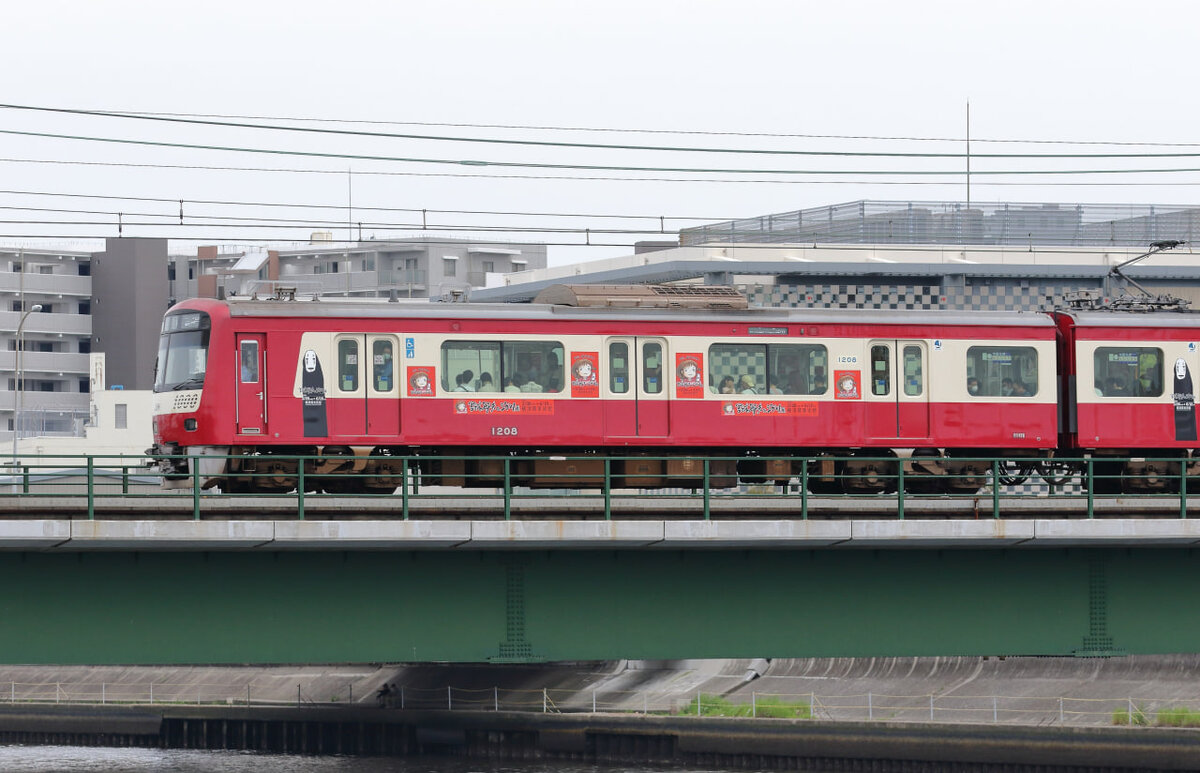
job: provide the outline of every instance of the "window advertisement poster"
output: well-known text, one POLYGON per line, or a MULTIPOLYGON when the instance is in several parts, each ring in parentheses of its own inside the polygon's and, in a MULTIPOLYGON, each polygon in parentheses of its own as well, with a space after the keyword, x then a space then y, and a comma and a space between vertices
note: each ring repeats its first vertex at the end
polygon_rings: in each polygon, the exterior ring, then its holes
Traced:
POLYGON ((676 353, 676 397, 687 399, 700 399, 704 397, 704 392, 702 376, 703 370, 703 353, 676 353))
POLYGON ((861 399, 860 376, 860 371, 856 370, 839 370, 835 372, 834 386, 835 384, 835 399, 861 399))
POLYGON ((435 366, 407 366, 407 395, 414 397, 430 397, 434 395, 435 372, 435 366))
POLYGON ((599 398, 598 366, 598 352, 571 352, 571 398, 599 398))

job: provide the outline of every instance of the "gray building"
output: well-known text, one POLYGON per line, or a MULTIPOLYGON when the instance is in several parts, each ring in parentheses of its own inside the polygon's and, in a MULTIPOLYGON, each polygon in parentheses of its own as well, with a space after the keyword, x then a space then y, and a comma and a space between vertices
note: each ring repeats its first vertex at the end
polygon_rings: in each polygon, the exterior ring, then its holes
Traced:
POLYGON ((19 428, 20 435, 81 435, 89 415, 90 353, 105 353, 104 379, 111 388, 150 389, 161 317, 167 306, 166 239, 107 239, 104 252, 10 249, 0 250, 0 372, 0 438, 10 440, 19 428), (23 317, 26 321, 20 332, 22 351, 18 354, 18 328, 23 317))
POLYGON ((195 256, 172 256, 169 271, 169 296, 174 299, 272 293, 275 286, 292 287, 300 294, 351 297, 444 298, 489 284, 489 276, 546 268, 547 252, 545 244, 496 244, 444 238, 414 238, 397 240, 339 243, 318 241, 300 248, 277 249, 201 247, 195 256))

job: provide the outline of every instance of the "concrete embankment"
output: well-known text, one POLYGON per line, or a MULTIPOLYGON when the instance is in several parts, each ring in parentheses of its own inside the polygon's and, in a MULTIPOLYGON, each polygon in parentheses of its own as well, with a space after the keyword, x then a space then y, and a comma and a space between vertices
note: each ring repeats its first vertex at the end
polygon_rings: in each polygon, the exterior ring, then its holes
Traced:
POLYGON ((435 753, 520 759, 561 758, 601 761, 644 760, 739 769, 886 770, 975 770, 1174 770, 1200 769, 1200 730, 1112 725, 1128 706, 1152 723, 1157 709, 1176 705, 1200 710, 1200 655, 1111 658, 936 658, 721 660, 512 665, 398 665, 235 667, 0 667, 0 742, 243 749, 316 753, 393 754, 435 753), (736 719, 674 715, 701 694, 749 705, 773 695, 814 710, 812 720, 736 719), (394 686, 382 707, 375 696, 384 685, 394 686))
POLYGON ((1146 732, 1128 728, 1067 728, 767 720, 597 714, 537 714, 521 712, 429 711, 355 707, 249 707, 165 706, 150 710, 45 707, 0 707, 0 742, 240 750, 317 754, 453 755, 473 758, 655 763, 745 770, 914 771, 973 773, 1030 773, 1195 770, 1200 754, 1200 734, 1182 730, 1146 732))

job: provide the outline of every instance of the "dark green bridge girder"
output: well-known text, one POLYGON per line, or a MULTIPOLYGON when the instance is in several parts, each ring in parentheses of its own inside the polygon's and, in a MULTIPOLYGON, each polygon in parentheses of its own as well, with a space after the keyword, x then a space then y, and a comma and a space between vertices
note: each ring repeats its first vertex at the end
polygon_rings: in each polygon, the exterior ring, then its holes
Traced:
POLYGON ((11 664, 157 664, 444 661, 475 662, 639 658, 991 655, 1087 655, 1200 652, 1200 615, 1195 612, 1200 579, 1200 554, 1188 548, 1122 549, 788 550, 393 552, 105 552, 0 554, 0 662, 11 664))

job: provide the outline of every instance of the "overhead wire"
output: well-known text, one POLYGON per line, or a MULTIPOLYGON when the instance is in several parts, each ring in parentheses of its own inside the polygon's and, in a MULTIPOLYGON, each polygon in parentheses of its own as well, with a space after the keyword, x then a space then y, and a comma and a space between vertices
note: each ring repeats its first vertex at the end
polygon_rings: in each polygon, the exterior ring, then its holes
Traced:
MULTIPOLYGON (((386 120, 372 119, 333 119, 310 117, 124 110, 93 108, 89 112, 110 112, 133 116, 159 116, 189 118, 288 121, 312 123, 495 129, 537 131, 610 133, 691 136, 725 136, 793 139, 820 139, 957 143, 965 142, 965 137, 934 137, 899 135, 826 134, 810 133, 762 132, 583 126, 560 126, 550 125, 386 120)), ((971 137, 971 142, 992 143, 1075 145, 1090 146, 1183 147, 1200 147, 1200 142, 1170 142, 1090 140, 1039 139, 971 137)))
MULTIPOLYGON (((961 180, 932 181, 928 180, 852 180, 776 179, 683 178, 661 177, 620 177, 589 175, 537 175, 398 171, 394 170, 296 168, 92 161, 57 159, 29 159, 0 157, 0 163, 18 163, 174 170, 223 171, 326 175, 352 175, 392 177, 443 178, 588 182, 647 182, 776 185, 907 185, 961 186, 961 180)), ((1200 182, 1142 182, 1126 180, 1106 181, 1016 181, 980 180, 973 185, 998 187, 1009 186, 1139 187, 1152 186, 1193 186, 1200 182)))
MULTIPOLYGON (((323 152, 157 141, 0 129, 0 134, 136 146, 321 158, 344 160, 362 160, 429 164, 567 170, 718 174, 764 174, 794 176, 817 175, 919 175, 962 176, 962 170, 830 170, 758 169, 673 167, 646 167, 621 165, 544 163, 540 162, 492 161, 473 159, 444 159, 323 152)), ((1200 168, 1182 168, 1104 169, 1016 170, 972 170, 972 176, 1024 175, 1066 175, 1171 173, 1200 172, 1200 168)))
MULTIPOLYGON (((466 137, 424 134, 408 134, 345 129, 334 129, 306 126, 288 126, 221 120, 128 114, 119 112, 0 103, 0 109, 171 123, 176 124, 369 138, 400 139, 439 142, 580 149, 714 154, 854 158, 894 158, 957 159, 965 157, 962 152, 935 152, 808 150, 769 148, 725 148, 595 143, 488 137, 466 137)), ((1199 152, 1111 153, 977 153, 971 157, 982 159, 1036 159, 1191 158, 1200 157, 1199 152)), ((785 170, 754 170, 754 173, 784 174, 785 170)), ((722 170, 726 172, 742 172, 746 170, 722 170)), ((656 168, 649 171, 664 171, 656 168)))

